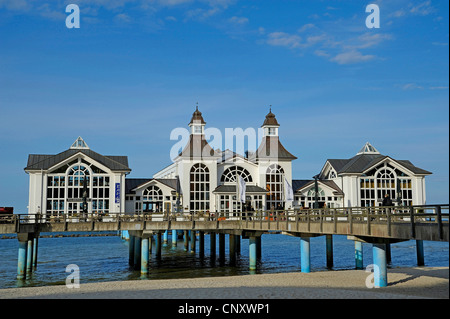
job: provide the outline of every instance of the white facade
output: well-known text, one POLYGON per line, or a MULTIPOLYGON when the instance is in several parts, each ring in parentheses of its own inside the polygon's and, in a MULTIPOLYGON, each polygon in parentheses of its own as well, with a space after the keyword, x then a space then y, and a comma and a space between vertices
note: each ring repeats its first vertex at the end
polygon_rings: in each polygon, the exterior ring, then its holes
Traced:
POLYGON ((128 167, 127 158, 123 156, 103 156, 92 151, 80 136, 67 151, 54 155, 29 155, 28 166, 24 169, 30 176, 29 200, 28 209, 29 214, 41 213, 51 216, 66 214, 73 216, 83 213, 83 194, 86 189, 87 212, 97 214, 117 213, 125 211, 125 196, 124 192, 125 176, 131 171, 128 167))
MULTIPOLYGON (((326 203, 328 207, 367 207, 380 206, 384 197, 387 193, 395 205, 405 206, 426 204, 425 187, 425 177, 432 173, 415 166, 410 162, 405 160, 396 160, 388 156, 381 155, 370 143, 366 143, 362 149, 351 159, 327 160, 319 175, 319 183, 326 199, 320 200, 320 206, 326 203)), ((299 192, 303 197, 310 188, 304 187, 299 192)))
POLYGON ((142 213, 167 211, 202 212, 237 212, 249 209, 258 210, 312 208, 317 203, 319 207, 358 207, 379 206, 385 194, 389 194, 395 205, 421 205, 426 203, 425 177, 431 173, 415 166, 407 160, 397 160, 381 154, 368 143, 351 159, 328 159, 317 176, 317 181, 292 179, 292 161, 297 158, 285 149, 279 139, 279 125, 273 113, 269 111, 262 126, 264 135, 257 151, 247 157, 228 150, 222 151, 212 149, 205 138, 205 121, 197 108, 189 125, 191 134, 188 143, 172 163, 154 174, 153 178, 136 179, 126 177, 130 172, 127 156, 103 156, 91 150, 80 136, 67 151, 54 155, 29 155, 28 164, 25 170, 30 176, 28 210, 30 214, 43 213, 50 216, 61 214, 76 215, 83 212, 83 194, 87 185, 87 212, 96 214, 119 213, 142 213), (246 201, 241 203, 237 197, 237 176, 244 178, 246 186, 246 201), (293 200, 286 198, 286 188, 292 186, 294 195, 293 200))

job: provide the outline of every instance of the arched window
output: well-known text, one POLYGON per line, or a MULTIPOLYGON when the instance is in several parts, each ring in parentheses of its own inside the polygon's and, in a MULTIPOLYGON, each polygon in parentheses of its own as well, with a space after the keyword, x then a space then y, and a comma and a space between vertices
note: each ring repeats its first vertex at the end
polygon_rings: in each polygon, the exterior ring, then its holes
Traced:
POLYGON ((253 182, 252 177, 248 171, 246 169, 239 166, 232 166, 225 170, 221 177, 221 183, 230 182, 236 183, 236 174, 240 175, 245 181, 246 183, 250 183, 253 182))
POLYGON ((162 190, 158 187, 154 185, 152 185, 145 189, 143 193, 143 199, 144 201, 157 202, 162 202, 163 200, 163 195, 162 190))
POLYGON ((411 178, 405 173, 391 166, 390 164, 385 163, 368 172, 365 176, 360 178, 361 207, 376 206, 377 201, 380 205, 386 193, 390 196, 393 201, 397 201, 401 197, 401 205, 406 205, 404 206, 412 205, 412 191, 411 178))
POLYGON ((71 215, 83 212, 82 206, 83 188, 86 182, 87 187, 88 205, 88 213, 109 213, 110 184, 110 178, 105 172, 82 158, 79 158, 51 172, 47 177, 47 198, 46 213, 49 215, 57 215, 67 213, 71 215))
POLYGON ((377 191, 377 195, 378 199, 380 199, 384 198, 385 194, 389 194, 390 198, 393 199, 397 196, 395 196, 396 182, 396 177, 395 173, 385 166, 384 168, 378 171, 376 175, 377 191))
POLYGON ((198 164, 193 165, 190 171, 190 211, 205 211, 210 209, 210 180, 209 171, 205 164, 198 163, 198 164))
POLYGON ((281 206, 282 208, 284 204, 283 197, 283 185, 284 171, 282 167, 276 164, 271 164, 268 168, 266 172, 266 189, 268 192, 266 198, 266 208, 270 210, 273 207, 275 210, 281 206))

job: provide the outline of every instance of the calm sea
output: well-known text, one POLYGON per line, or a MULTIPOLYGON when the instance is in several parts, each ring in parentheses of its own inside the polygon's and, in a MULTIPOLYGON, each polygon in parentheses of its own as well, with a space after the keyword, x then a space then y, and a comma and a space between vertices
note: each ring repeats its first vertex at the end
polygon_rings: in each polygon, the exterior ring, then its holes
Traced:
MULTIPOLYGON (((22 283, 16 280, 17 269, 18 239, 0 239, 0 288, 27 286, 62 285, 69 274, 65 272, 67 264, 75 264, 79 267, 81 283, 109 281, 142 280, 140 272, 129 269, 128 260, 128 242, 117 236, 105 237, 77 237, 39 238, 38 264, 33 276, 22 283)), ((172 247, 169 239, 169 244, 162 247, 162 259, 158 261, 153 253, 151 257, 149 274, 144 280, 176 278, 187 278, 249 274, 248 249, 248 239, 241 240, 241 254, 237 258, 235 266, 229 266, 227 255, 224 264, 219 263, 217 250, 215 263, 211 261, 209 254, 209 235, 205 235, 205 256, 202 260, 198 254, 198 245, 196 254, 185 252, 183 242, 179 241, 177 247, 172 247)), ((299 239, 281 234, 267 234, 262 236, 262 256, 258 264, 258 273, 299 272, 300 266, 299 239)), ((343 236, 333 236, 334 265, 333 270, 354 269, 354 242, 343 236)), ((389 267, 416 267, 416 246, 414 240, 391 245, 392 262, 389 267)), ((424 242, 425 266, 449 266, 449 242, 424 242)), ((326 269, 326 249, 325 236, 311 238, 311 271, 331 271, 326 269)), ((364 267, 372 263, 372 250, 370 244, 363 244, 364 254, 364 267)), ((228 252, 228 235, 226 241, 226 252, 228 252)), ((218 250, 218 238, 216 244, 218 250)))

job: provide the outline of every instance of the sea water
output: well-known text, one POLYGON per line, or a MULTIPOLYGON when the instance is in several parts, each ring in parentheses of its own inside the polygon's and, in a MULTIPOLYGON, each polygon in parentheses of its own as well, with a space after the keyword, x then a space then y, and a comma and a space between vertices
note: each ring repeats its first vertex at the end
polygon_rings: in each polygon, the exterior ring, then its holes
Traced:
MULTIPOLYGON (((219 263, 218 242, 216 238, 216 258, 210 259, 209 235, 205 235, 205 257, 200 259, 198 241, 195 254, 185 250, 183 241, 179 240, 176 247, 172 247, 170 239, 167 245, 163 245, 161 260, 155 257, 155 246, 150 258, 148 275, 142 278, 139 270, 132 270, 128 264, 129 254, 128 241, 122 239, 118 236, 67 237, 39 238, 39 244, 37 269, 33 272, 32 276, 24 281, 17 281, 18 239, 0 239, 0 288, 28 286, 64 285, 70 273, 65 271, 68 265, 75 264, 79 267, 80 283, 112 281, 166 279, 240 275, 249 274, 248 239, 241 239, 241 249, 234 265, 230 265, 228 254, 228 235, 225 240, 226 254, 224 263, 219 263)), ((262 238, 262 254, 257 266, 257 273, 300 272, 300 249, 299 238, 278 234, 264 234, 262 238)), ((311 271, 332 271, 355 268, 355 257, 354 242, 341 235, 333 235, 333 258, 334 262, 332 270, 328 270, 326 264, 326 243, 325 236, 311 238, 311 271)), ((416 241, 407 241, 391 244, 391 259, 390 268, 417 266, 416 241)), ((449 242, 424 241, 425 266, 434 267, 449 266, 449 242)), ((372 263, 372 245, 363 243, 363 261, 364 267, 372 263)))

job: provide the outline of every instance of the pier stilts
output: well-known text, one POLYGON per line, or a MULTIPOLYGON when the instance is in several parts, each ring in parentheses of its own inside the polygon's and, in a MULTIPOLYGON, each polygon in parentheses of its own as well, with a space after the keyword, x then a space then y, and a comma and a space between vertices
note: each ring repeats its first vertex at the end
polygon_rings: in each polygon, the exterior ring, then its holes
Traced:
POLYGON ((373 244, 373 264, 375 265, 374 272, 374 287, 387 287, 387 271, 386 248, 386 244, 382 243, 383 244, 373 244))
POLYGON ((193 230, 191 230, 190 235, 190 251, 191 253, 195 253, 196 251, 196 232, 193 230))
POLYGON ((417 261, 417 265, 419 266, 423 266, 425 265, 424 258, 424 253, 423 240, 416 240, 416 247, 417 261))
POLYGON ((34 237, 33 242, 33 259, 32 264, 33 270, 36 270, 37 268, 37 260, 38 248, 38 244, 39 234, 38 234, 34 237))
POLYGON ((262 253, 262 234, 261 236, 257 236, 256 239, 256 255, 257 259, 261 259, 262 253))
POLYGON ((26 278, 26 271, 27 251, 27 245, 28 241, 26 240, 20 240, 20 237, 19 240, 18 258, 17 279, 22 280, 26 278))
POLYGON ((139 269, 141 260, 141 238, 137 236, 134 236, 134 269, 137 270, 139 269))
POLYGON ((129 248, 129 264, 130 266, 134 266, 134 244, 135 236, 130 234, 129 235, 129 242, 128 240, 129 248))
POLYGON ((148 273, 149 257, 149 239, 148 237, 146 238, 142 238, 141 243, 141 275, 145 275, 148 273))
POLYGON ((216 233, 214 232, 210 232, 210 257, 212 262, 214 262, 216 257, 216 233))
POLYGON ((204 258, 204 233, 203 231, 199 231, 199 256, 201 259, 204 258))
POLYGON ((257 262, 257 237, 249 237, 249 267, 250 271, 254 271, 256 270, 257 262))
POLYGON ((176 247, 177 245, 177 230, 172 230, 172 247, 176 247))
POLYGON ((189 232, 188 230, 184 230, 184 251, 188 251, 189 236, 189 232))
POLYGON ((224 262, 225 258, 225 234, 221 233, 219 233, 219 262, 222 263, 224 262))
POLYGON ((333 239, 332 235, 326 235, 326 254, 327 268, 329 269, 333 268, 333 239))
POLYGON ((163 244, 165 247, 168 243, 168 230, 166 230, 163 235, 163 244))
POLYGON ((31 237, 27 242, 27 253, 26 268, 27 276, 30 275, 31 275, 33 267, 32 268, 33 252, 33 240, 31 237))
POLYGON ((233 265, 235 264, 236 260, 236 250, 235 235, 231 234, 229 236, 229 256, 230 264, 233 265))
POLYGON ((157 259, 161 259, 162 247, 162 236, 161 232, 157 232, 156 237, 156 251, 155 255, 157 259))
POLYGON ((301 237, 300 240, 300 247, 301 257, 300 255, 301 261, 301 272, 306 273, 310 273, 310 238, 308 237, 301 237))
POLYGON ((363 269, 363 246, 362 242, 358 241, 355 241, 355 268, 358 269, 363 269))
POLYGON ((241 236, 239 235, 235 235, 236 250, 236 254, 239 255, 241 254, 241 236))

